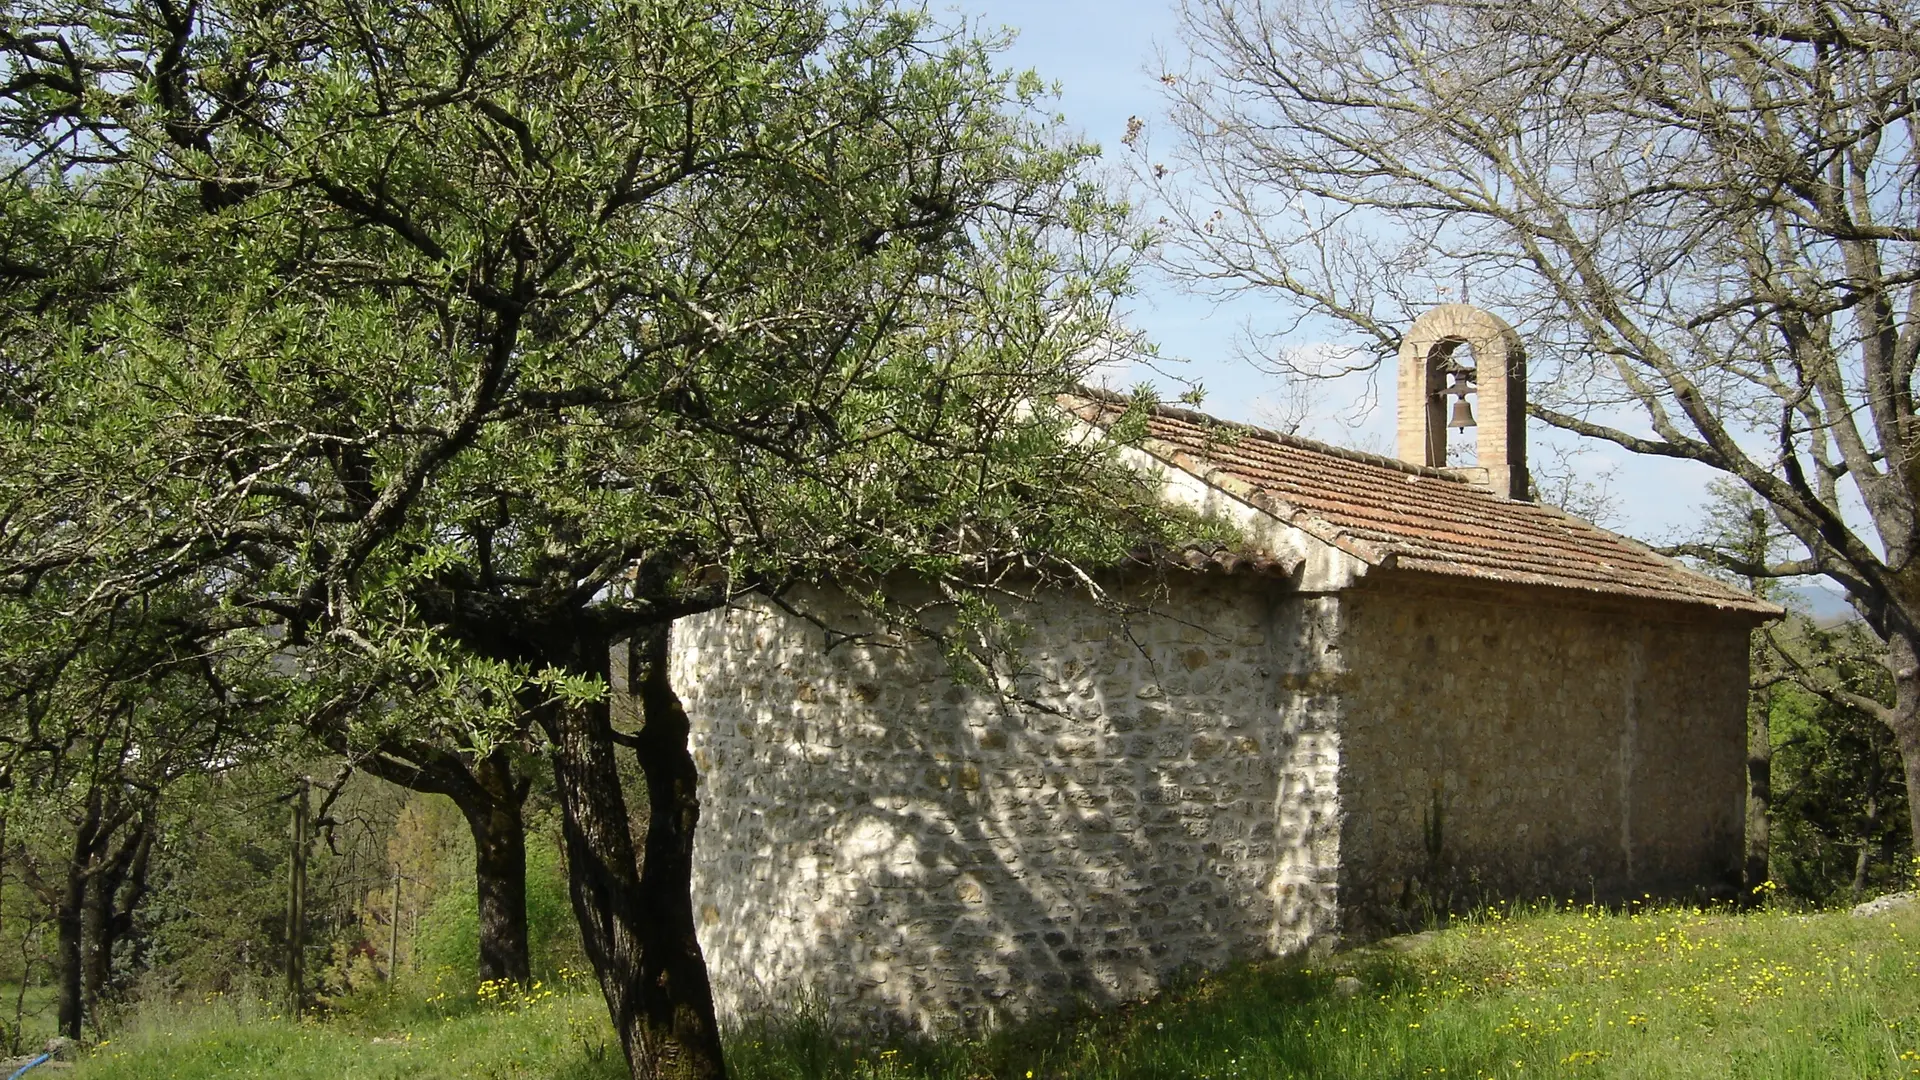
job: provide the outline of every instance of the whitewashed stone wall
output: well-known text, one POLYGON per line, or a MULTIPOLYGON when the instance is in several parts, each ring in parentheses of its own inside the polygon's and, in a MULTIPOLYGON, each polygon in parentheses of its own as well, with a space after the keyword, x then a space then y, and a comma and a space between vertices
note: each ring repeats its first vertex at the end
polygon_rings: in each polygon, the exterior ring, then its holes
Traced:
MULTIPOLYGON (((704 779, 695 889, 702 939, 724 1015, 816 997, 846 1026, 979 1029, 1076 1002, 1105 1003, 1148 995, 1181 970, 1290 951, 1335 930, 1339 851, 1339 605, 1333 597, 1288 595, 1268 578, 1192 576, 1174 581, 1155 609, 1198 616, 1199 622, 1149 614, 1124 620, 1071 593, 1015 615, 1031 627, 1023 689, 1047 708, 1019 707, 951 680, 943 661, 927 647, 827 647, 822 630, 763 605, 687 619, 675 626, 673 678, 695 722, 694 751, 704 779)), ((829 594, 801 598, 827 621, 848 627, 854 614, 829 594)))

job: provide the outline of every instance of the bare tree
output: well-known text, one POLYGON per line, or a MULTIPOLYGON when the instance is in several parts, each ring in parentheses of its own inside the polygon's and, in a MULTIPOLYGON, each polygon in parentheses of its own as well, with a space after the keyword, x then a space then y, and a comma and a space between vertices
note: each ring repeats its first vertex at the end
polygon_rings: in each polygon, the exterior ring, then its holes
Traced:
POLYGON ((1913 3, 1672 0, 1366 0, 1344 7, 1271 0, 1189 0, 1183 11, 1188 60, 1168 70, 1172 140, 1157 151, 1149 133, 1132 141, 1144 177, 1165 202, 1167 265, 1212 288, 1280 294, 1296 318, 1329 320, 1358 332, 1384 359, 1416 310, 1457 289, 1527 328, 1534 417, 1579 435, 1720 470, 1755 493, 1796 543, 1789 557, 1754 566, 1729 549, 1712 553, 1722 566, 1751 578, 1821 574, 1838 584, 1887 647, 1895 701, 1858 700, 1895 733, 1911 787, 1920 791, 1920 564, 1915 563, 1920 472, 1912 377, 1920 341, 1920 221, 1914 87, 1920 79, 1920 12, 1913 3))

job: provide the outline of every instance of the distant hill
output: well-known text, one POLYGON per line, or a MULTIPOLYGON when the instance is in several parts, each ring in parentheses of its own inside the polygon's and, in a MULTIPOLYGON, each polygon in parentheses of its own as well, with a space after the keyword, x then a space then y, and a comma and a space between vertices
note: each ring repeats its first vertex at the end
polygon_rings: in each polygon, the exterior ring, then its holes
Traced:
POLYGON ((1806 611, 1819 626, 1831 626, 1859 618, 1837 587, 1817 581, 1797 585, 1784 587, 1782 601, 1788 606, 1806 611))

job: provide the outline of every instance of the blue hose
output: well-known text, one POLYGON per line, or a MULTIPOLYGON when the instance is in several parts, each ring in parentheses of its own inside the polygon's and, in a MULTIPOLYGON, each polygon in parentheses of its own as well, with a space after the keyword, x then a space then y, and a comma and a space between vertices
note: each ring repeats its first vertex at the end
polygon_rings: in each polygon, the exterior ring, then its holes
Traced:
POLYGON ((17 1080, 29 1070, 49 1060, 53 1055, 49 1053, 43 1053, 12 1073, 6 1080, 17 1080))

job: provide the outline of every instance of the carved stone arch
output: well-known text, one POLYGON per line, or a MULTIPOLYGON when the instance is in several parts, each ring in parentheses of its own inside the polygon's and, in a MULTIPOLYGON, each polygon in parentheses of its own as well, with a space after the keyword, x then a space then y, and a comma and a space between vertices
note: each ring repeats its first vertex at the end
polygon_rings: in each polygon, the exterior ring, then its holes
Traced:
POLYGON ((1529 494, 1525 431, 1526 399, 1524 349, 1519 335, 1507 322, 1487 311, 1464 303, 1437 306, 1421 315, 1404 336, 1399 353, 1397 409, 1397 454, 1403 460, 1417 465, 1446 466, 1447 371, 1457 349, 1464 344, 1473 358, 1478 472, 1484 471, 1486 484, 1503 497, 1525 500, 1529 494))

